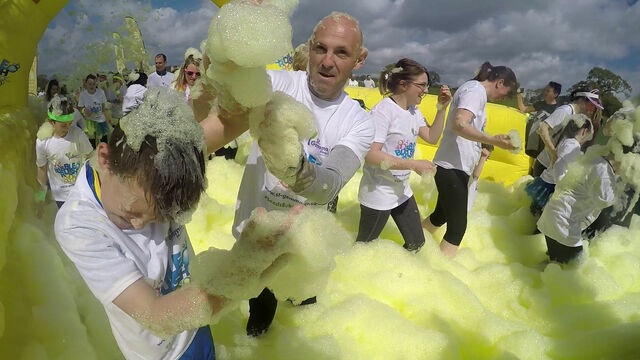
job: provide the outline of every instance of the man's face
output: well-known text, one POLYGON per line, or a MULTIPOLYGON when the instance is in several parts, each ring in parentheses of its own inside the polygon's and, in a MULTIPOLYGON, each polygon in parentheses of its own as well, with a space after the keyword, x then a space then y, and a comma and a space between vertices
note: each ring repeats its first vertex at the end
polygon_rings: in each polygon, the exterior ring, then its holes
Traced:
POLYGON ((318 26, 310 45, 309 58, 309 77, 312 91, 319 97, 326 100, 334 99, 340 94, 353 70, 359 68, 365 58, 361 56, 360 43, 360 32, 355 29, 356 24, 344 18, 339 18, 338 20, 326 19, 318 26))
POLYGON ((556 99, 557 96, 553 88, 549 86, 546 86, 543 93, 543 97, 545 101, 549 103, 556 99))
POLYGON ((156 71, 161 72, 165 70, 166 64, 162 56, 160 56, 155 58, 155 63, 156 71))

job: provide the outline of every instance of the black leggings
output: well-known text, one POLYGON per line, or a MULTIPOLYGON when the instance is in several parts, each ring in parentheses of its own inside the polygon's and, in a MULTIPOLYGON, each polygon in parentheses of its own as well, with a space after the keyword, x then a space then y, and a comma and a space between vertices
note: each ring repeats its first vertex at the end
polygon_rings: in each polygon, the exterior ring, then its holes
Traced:
POLYGON ((411 196, 408 200, 394 208, 389 210, 377 210, 361 205, 361 214, 358 235, 356 241, 367 242, 371 241, 379 236, 387 222, 389 215, 392 216, 405 241, 404 248, 411 251, 418 250, 424 245, 425 239, 421 224, 420 214, 414 196, 411 196))
POLYGON ((466 231, 467 223, 468 189, 469 175, 463 171, 455 169, 446 169, 438 166, 435 176, 435 181, 438 191, 438 197, 436 206, 434 211, 429 218, 431 223, 435 226, 441 226, 447 223, 447 230, 443 239, 453 245, 459 246, 466 231))
POLYGON ((555 261, 561 263, 567 263, 577 257, 583 249, 583 246, 573 247, 567 246, 547 236, 545 236, 546 241, 550 260, 555 261))

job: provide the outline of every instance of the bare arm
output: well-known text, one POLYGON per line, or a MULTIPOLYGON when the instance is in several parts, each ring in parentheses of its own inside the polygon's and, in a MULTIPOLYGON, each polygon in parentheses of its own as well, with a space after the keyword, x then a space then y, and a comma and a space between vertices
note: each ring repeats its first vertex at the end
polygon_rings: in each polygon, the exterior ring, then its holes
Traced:
POLYGON ((551 164, 555 163, 557 156, 555 145, 552 140, 549 132, 551 128, 545 121, 541 122, 537 132, 544 143, 546 148, 549 153, 551 160, 551 164))
POLYGON ((418 135, 426 142, 432 144, 436 144, 442 134, 444 128, 446 109, 451 100, 451 96, 449 88, 444 84, 441 88, 438 98, 437 112, 432 125, 430 127, 428 126, 420 127, 418 135))
POLYGON ((399 158, 383 152, 382 149, 383 144, 376 142, 374 142, 371 147, 365 158, 367 164, 380 167, 383 162, 389 165, 388 168, 395 170, 411 170, 421 175, 429 169, 434 169, 435 167, 431 162, 426 160, 406 159, 399 158))
POLYGON ((518 93, 517 96, 517 101, 518 107, 521 112, 526 113, 534 112, 535 110, 536 109, 532 106, 528 106, 524 105, 522 93, 518 93))
POLYGON ((219 116, 213 113, 208 115, 205 119, 200 122, 204 132, 205 142, 208 154, 213 152, 219 149, 248 130, 249 126, 247 115, 239 116, 232 119, 229 117, 219 116))
POLYGON ((493 145, 504 149, 511 150, 516 148, 512 145, 508 135, 496 135, 492 136, 476 129, 471 125, 474 115, 471 111, 458 108, 456 111, 453 124, 452 129, 456 134, 469 140, 493 145))
POLYGON ((112 302, 126 313, 131 316, 143 326, 158 336, 165 338, 190 329, 195 329, 208 323, 211 317, 218 312, 227 304, 228 300, 221 296, 208 294, 194 286, 188 286, 162 296, 158 296, 151 286, 141 278, 131 285, 112 302))
POLYGON ((39 184, 40 184, 42 188, 46 188, 48 180, 47 173, 46 165, 37 168, 37 180, 39 184))
POLYGON ((489 150, 483 149, 479 160, 478 163, 474 169, 472 175, 474 179, 479 179, 480 176, 483 168, 490 154, 489 150))

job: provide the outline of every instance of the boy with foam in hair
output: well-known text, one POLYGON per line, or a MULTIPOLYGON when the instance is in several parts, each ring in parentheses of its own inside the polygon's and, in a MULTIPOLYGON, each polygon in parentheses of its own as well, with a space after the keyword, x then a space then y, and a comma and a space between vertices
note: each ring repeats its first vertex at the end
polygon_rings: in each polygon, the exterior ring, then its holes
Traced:
MULTIPOLYGON (((212 295, 195 286, 190 285, 190 260, 194 255, 184 226, 198 202, 206 184, 204 159, 205 145, 202 128, 194 120, 192 111, 178 92, 156 86, 145 93, 144 102, 121 120, 121 127, 115 130, 109 142, 99 144, 94 158, 83 166, 66 204, 59 211, 55 224, 56 237, 65 253, 74 264, 92 292, 104 306, 115 338, 124 356, 129 359, 214 359, 214 348, 208 323, 228 302, 224 294, 212 295)), ((267 238, 280 235, 262 234, 267 238)))

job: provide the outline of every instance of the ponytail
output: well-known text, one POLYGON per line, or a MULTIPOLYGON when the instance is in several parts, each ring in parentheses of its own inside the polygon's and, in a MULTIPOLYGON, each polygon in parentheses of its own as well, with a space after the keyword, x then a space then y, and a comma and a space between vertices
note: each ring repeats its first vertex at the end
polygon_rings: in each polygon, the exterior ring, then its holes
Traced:
POLYGON ((481 82, 484 81, 494 82, 502 79, 504 81, 504 85, 511 88, 515 90, 517 86, 517 80, 514 72, 509 68, 505 66, 493 66, 488 62, 483 63, 475 77, 473 79, 481 82))

